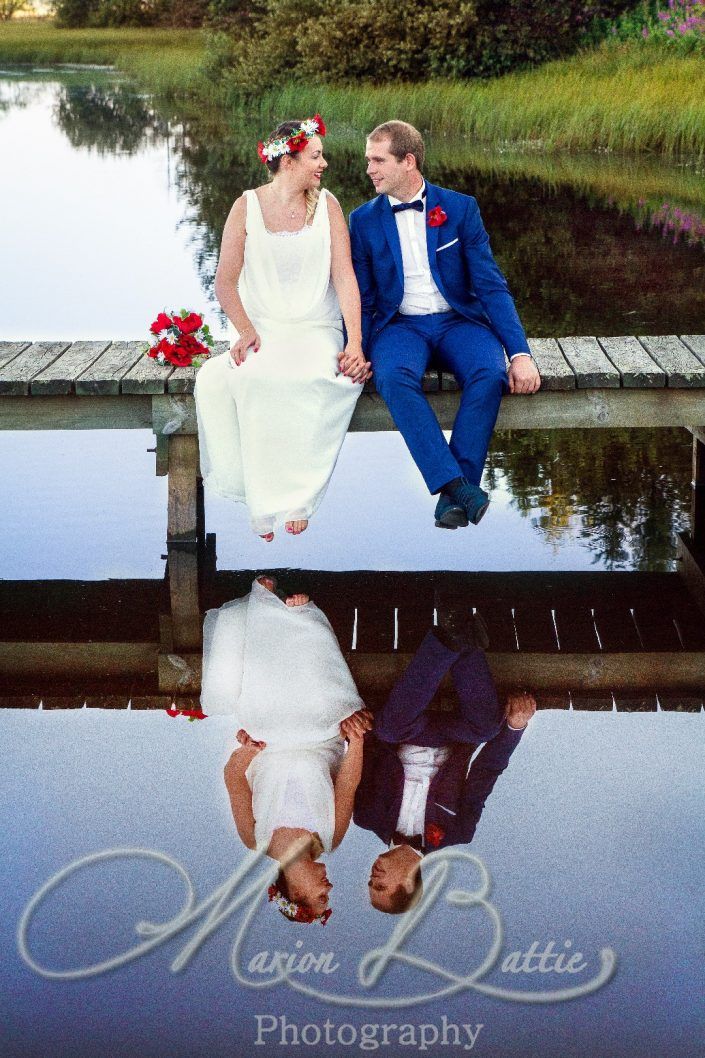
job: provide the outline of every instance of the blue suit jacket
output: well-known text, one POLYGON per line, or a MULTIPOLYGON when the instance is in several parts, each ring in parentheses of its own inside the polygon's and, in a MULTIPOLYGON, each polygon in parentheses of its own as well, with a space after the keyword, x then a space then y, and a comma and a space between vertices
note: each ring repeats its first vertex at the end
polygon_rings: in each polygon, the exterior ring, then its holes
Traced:
MULTIPOLYGON (((468 762, 476 746, 456 742, 448 759, 431 782, 427 798, 423 846, 424 852, 453 845, 471 842, 487 799, 501 773, 506 769, 511 755, 521 739, 522 732, 512 730, 504 723, 495 737, 485 744, 468 769, 468 762)), ((403 766, 397 755, 397 745, 378 740, 371 732, 365 736, 362 778, 356 792, 353 818, 356 825, 374 832, 385 844, 389 844, 396 828, 403 795, 404 781, 403 766)))
MULTIPOLYGON (((428 254, 431 272, 439 290, 451 306, 466 319, 488 326, 500 340, 510 357, 516 353, 529 351, 526 337, 505 278, 494 259, 476 201, 473 197, 432 185, 426 181, 426 211, 438 206, 447 214, 447 220, 438 227, 426 226, 428 254)), ((363 347, 368 355, 372 350, 377 336, 398 310, 403 297, 403 266, 396 220, 386 195, 380 195, 351 212, 350 223, 353 263, 361 294, 363 347)))

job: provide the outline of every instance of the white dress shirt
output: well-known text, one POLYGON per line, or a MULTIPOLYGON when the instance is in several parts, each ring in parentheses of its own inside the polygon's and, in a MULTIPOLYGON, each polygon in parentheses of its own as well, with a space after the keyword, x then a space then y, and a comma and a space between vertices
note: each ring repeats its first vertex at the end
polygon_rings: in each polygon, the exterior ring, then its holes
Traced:
MULTIPOLYGON (((425 180, 418 192, 410 201, 422 201, 423 211, 409 209, 394 214, 400 241, 403 268, 404 288, 403 298, 398 311, 404 315, 426 315, 452 311, 452 307, 441 294, 433 278, 429 262, 426 233, 427 219, 426 213, 425 180)), ((390 206, 401 204, 401 200, 387 195, 390 206)), ((530 352, 517 352, 510 357, 511 361, 517 356, 530 356, 530 352)))
MULTIPOLYGON (((394 214, 400 241, 404 280, 404 295, 399 310, 402 315, 425 315, 451 311, 453 309, 440 292, 432 276, 429 262, 426 235, 426 217, 425 180, 418 193, 410 201, 422 201, 423 211, 410 209, 394 214)), ((389 202, 391 206, 400 204, 400 200, 388 195, 389 202)))
POLYGON ((426 806, 430 784, 442 765, 446 762, 451 752, 451 746, 435 747, 424 747, 411 744, 401 744, 397 750, 397 754, 404 768, 404 785, 398 821, 395 829, 405 836, 424 835, 426 806))

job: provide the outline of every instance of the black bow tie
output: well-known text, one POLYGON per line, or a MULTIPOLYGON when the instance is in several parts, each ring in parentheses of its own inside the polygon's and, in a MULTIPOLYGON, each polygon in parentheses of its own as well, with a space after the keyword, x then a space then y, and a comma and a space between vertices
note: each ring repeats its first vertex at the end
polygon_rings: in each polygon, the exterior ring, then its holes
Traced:
POLYGON ((395 845, 400 845, 405 844, 410 846, 418 851, 422 851, 423 847, 422 839, 422 835, 415 835, 411 836, 405 835, 397 831, 395 831, 392 838, 392 843, 395 845))
POLYGON ((391 207, 393 213, 398 213, 405 210, 412 209, 423 213, 424 207, 424 203, 419 199, 409 202, 396 204, 391 207))

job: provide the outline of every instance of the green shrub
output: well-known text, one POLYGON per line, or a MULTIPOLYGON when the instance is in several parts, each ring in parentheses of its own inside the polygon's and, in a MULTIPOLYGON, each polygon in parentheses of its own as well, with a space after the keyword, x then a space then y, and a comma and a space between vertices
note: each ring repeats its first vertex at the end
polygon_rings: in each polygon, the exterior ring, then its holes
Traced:
POLYGON ((599 16, 613 16, 628 7, 628 0, 433 0, 263 0, 243 13, 240 0, 211 0, 212 24, 230 33, 229 43, 213 35, 208 43, 214 54, 208 65, 212 75, 254 95, 263 87, 279 85, 291 77, 330 82, 359 81, 384 82, 434 77, 492 76, 557 57, 574 49, 592 20, 599 16))

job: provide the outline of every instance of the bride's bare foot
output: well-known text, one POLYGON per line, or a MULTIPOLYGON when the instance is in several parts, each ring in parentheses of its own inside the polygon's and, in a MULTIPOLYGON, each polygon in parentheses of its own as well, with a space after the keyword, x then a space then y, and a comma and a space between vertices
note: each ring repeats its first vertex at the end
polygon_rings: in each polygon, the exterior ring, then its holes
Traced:
POLYGON ((310 601, 310 597, 303 593, 299 593, 288 596, 285 601, 287 606, 293 607, 305 605, 310 601))
POLYGON ((293 535, 298 535, 306 529, 308 525, 308 520, 294 520, 285 522, 285 527, 287 532, 293 535))
POLYGON ((266 542, 272 542, 274 538, 274 534, 275 533, 271 532, 266 534, 263 534, 259 537, 262 539, 266 542))
POLYGON ((257 582, 271 592, 275 591, 277 586, 277 582, 275 578, 266 575, 262 575, 257 578, 257 582))

